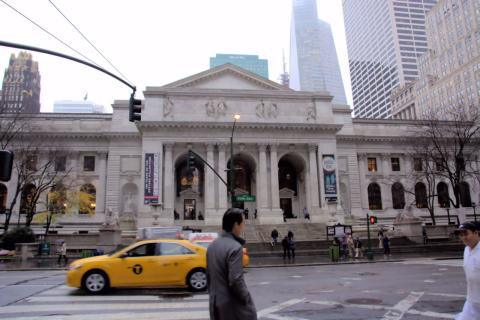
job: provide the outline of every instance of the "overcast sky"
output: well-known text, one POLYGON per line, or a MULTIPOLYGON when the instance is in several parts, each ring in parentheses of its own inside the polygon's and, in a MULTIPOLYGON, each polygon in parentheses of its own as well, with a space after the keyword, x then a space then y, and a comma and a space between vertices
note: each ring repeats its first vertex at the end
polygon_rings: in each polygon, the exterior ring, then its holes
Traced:
MULTIPOLYGON (((52 1, 65 15, 137 88, 137 98, 143 98, 142 92, 146 86, 161 86, 208 69, 209 59, 219 53, 254 54, 268 60, 270 80, 277 82, 283 66, 281 53, 284 48, 288 68, 290 30, 291 0, 90 0, 0 0, 0 40, 40 47, 85 59, 56 40, 7 6, 6 2, 84 55, 110 71, 116 72, 77 32, 53 6, 52 1)), ((33 52, 34 60, 38 61, 41 75, 41 110, 45 112, 52 111, 54 100, 82 100, 88 92, 88 100, 104 105, 111 111, 110 105, 116 100, 129 99, 131 89, 112 78, 88 67, 64 59, 33 52)), ((352 103, 342 11, 341 0, 317 0, 319 18, 331 23, 339 57, 348 103, 352 103)), ((5 70, 11 53, 19 51, 12 48, 0 47, 0 68, 5 70)))

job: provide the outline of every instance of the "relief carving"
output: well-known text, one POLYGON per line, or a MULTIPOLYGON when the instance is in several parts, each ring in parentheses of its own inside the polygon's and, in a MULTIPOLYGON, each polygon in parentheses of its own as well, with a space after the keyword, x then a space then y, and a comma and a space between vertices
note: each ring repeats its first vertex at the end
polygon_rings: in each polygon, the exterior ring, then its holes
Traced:
POLYGON ((315 106, 312 102, 312 104, 309 104, 306 108, 306 120, 316 120, 317 115, 315 106))
POLYGON ((226 103, 222 100, 218 102, 213 101, 215 100, 210 100, 205 104, 206 112, 206 113, 208 117, 212 117, 216 119, 218 119, 218 118, 226 115, 228 107, 226 103))
POLYGON ((278 107, 276 103, 269 102, 265 103, 262 99, 259 104, 256 107, 256 114, 258 118, 265 118, 263 119, 272 118, 276 118, 278 115, 278 107))
POLYGON ((169 117, 167 116, 173 117, 173 113, 174 105, 169 96, 164 99, 163 108, 163 116, 165 117, 169 117))

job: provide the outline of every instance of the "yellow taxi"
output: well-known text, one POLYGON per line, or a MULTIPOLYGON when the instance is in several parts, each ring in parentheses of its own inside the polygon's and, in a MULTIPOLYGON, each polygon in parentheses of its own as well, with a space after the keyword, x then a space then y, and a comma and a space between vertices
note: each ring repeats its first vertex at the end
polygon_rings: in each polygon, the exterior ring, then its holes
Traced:
MULTIPOLYGON (((218 237, 218 233, 192 233, 188 235, 188 239, 192 242, 206 248, 218 237)), ((243 247, 243 252, 242 261, 243 267, 247 267, 249 264, 249 257, 247 248, 243 247)))
POLYGON ((201 291, 207 289, 206 264, 206 249, 187 240, 159 239, 140 241, 110 255, 99 256, 76 260, 70 264, 67 274, 67 286, 82 288, 90 293, 99 293, 111 287, 186 287, 194 291, 201 291))

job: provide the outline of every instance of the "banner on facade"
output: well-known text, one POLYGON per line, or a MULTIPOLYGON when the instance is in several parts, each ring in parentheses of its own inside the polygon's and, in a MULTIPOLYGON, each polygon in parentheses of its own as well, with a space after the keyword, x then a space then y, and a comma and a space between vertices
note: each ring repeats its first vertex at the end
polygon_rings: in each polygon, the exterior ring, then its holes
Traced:
POLYGON ((325 198, 337 198, 336 173, 336 163, 334 155, 323 155, 322 163, 324 178, 324 182, 325 198))
POLYGON ((160 192, 159 183, 159 155, 155 153, 145 153, 144 189, 144 205, 152 205, 159 204, 159 196, 160 192))

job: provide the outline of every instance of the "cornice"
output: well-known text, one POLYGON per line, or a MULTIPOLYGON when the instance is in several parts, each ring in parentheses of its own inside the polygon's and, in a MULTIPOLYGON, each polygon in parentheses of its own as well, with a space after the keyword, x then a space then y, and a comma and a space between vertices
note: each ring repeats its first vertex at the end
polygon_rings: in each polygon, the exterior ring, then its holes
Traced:
POLYGON ((349 135, 336 135, 337 141, 352 142, 363 142, 367 143, 374 142, 411 142, 412 138, 411 137, 395 136, 397 137, 389 136, 369 136, 349 135))
POLYGON ((31 132, 27 133, 18 134, 27 138, 48 138, 53 139, 57 138, 68 139, 100 139, 107 140, 112 138, 131 139, 141 138, 140 133, 106 132, 102 133, 90 132, 31 132))
MULTIPOLYGON (((260 130, 271 129, 280 130, 303 131, 315 131, 336 133, 342 129, 343 125, 335 124, 306 124, 284 123, 236 123, 236 129, 247 129, 260 130)), ((231 130, 232 126, 232 122, 187 122, 165 121, 149 121, 147 122, 140 122, 136 125, 140 130, 144 130, 164 128, 169 129, 173 128, 192 129, 227 129, 231 130)))

